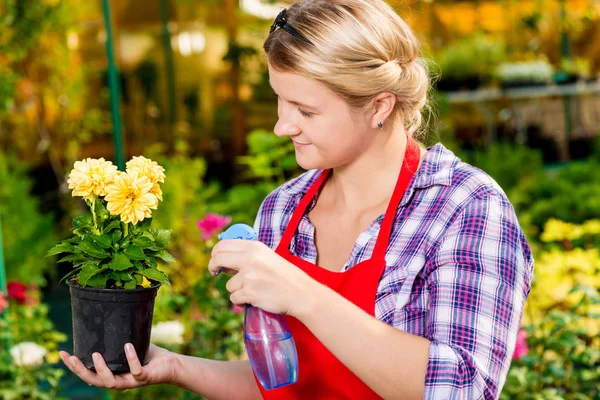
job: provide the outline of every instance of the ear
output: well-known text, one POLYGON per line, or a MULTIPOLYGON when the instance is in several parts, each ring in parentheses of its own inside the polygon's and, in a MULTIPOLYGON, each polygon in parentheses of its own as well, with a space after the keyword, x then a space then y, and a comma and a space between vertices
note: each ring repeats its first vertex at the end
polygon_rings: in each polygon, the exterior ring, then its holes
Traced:
POLYGON ((395 95, 389 92, 383 92, 378 94, 373 101, 373 114, 371 118, 370 125, 374 128, 378 128, 378 123, 381 122, 385 125, 385 121, 389 118, 394 109, 397 99, 395 95))

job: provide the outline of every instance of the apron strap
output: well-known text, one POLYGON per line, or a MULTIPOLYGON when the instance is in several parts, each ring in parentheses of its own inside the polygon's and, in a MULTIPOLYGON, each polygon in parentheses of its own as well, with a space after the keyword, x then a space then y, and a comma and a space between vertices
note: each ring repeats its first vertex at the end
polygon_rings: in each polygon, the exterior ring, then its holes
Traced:
POLYGON ((310 203, 316 195, 321 186, 331 173, 331 169, 322 170, 321 174, 315 182, 311 186, 306 194, 302 198, 299 204, 293 214, 286 228, 278 248, 288 250, 290 245, 291 240, 295 233, 304 214, 310 203))
POLYGON ((372 257, 372 259, 379 260, 384 260, 388 245, 397 209, 405 193, 408 186, 418 167, 420 159, 420 150, 418 144, 413 139, 408 138, 402 166, 395 188, 385 214, 384 219, 380 228, 372 257))

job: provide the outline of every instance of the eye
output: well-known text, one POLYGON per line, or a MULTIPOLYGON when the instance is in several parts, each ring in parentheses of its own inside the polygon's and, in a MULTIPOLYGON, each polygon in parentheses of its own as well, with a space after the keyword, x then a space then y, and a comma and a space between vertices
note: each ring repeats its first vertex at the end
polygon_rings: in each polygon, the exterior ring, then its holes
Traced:
POLYGON ((312 116, 313 114, 314 113, 310 113, 302 110, 303 109, 298 108, 298 110, 303 116, 308 118, 312 116))

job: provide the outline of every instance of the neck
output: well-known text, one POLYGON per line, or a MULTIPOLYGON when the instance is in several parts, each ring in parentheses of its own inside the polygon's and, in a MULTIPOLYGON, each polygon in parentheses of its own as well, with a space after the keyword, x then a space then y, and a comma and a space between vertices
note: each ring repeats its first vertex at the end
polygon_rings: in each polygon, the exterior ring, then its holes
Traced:
POLYGON ((330 199, 336 203, 337 207, 351 211, 358 211, 375 208, 379 208, 386 205, 391 197, 401 169, 408 140, 404 128, 400 127, 388 132, 382 131, 368 148, 360 156, 351 163, 335 168, 329 180, 330 199))

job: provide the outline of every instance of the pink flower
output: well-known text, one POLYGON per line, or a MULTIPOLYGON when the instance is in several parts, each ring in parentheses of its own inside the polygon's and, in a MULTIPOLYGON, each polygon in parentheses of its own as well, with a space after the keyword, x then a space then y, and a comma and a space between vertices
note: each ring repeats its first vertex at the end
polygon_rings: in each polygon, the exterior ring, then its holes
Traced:
POLYGON ((234 313, 239 314, 243 313, 245 309, 246 308, 237 305, 233 305, 232 310, 234 313))
POLYGON ((18 304, 25 304, 27 297, 27 285, 21 282, 17 281, 11 281, 7 283, 7 296, 9 299, 12 298, 16 300, 18 304))
POLYGON ((2 291, 0 291, 0 315, 2 314, 4 310, 8 307, 8 303, 6 299, 4 297, 2 291))
POLYGON ((515 348, 513 356, 513 360, 517 360, 521 358, 527 354, 529 350, 527 343, 527 333, 524 329, 520 329, 517 335, 517 339, 515 348))
POLYGON ((217 214, 213 213, 209 213, 201 220, 197 221, 197 226, 201 232, 201 237, 205 240, 211 239, 216 232, 221 230, 228 225, 231 221, 231 217, 227 216, 221 216, 217 214))

